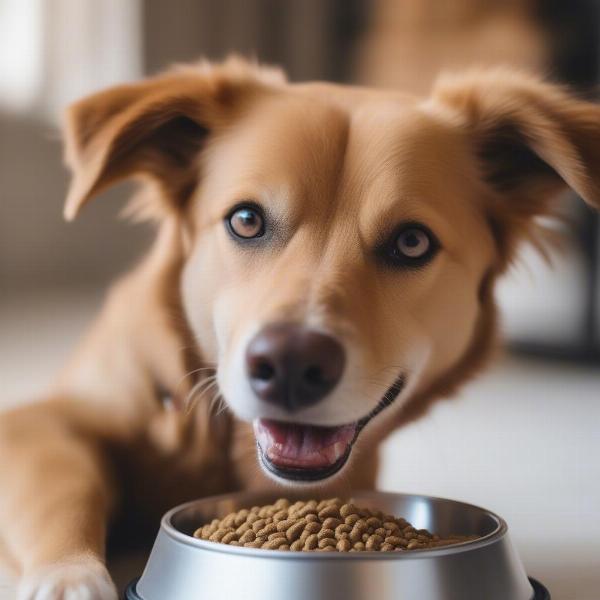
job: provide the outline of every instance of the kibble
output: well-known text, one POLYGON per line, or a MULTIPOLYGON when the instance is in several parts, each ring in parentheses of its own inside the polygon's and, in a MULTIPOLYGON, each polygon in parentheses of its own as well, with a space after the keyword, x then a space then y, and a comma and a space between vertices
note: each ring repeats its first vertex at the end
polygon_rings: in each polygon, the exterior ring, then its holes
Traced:
POLYGON ((417 550, 451 545, 477 539, 477 536, 464 536, 454 535, 443 538, 424 529, 416 529, 404 519, 385 514, 380 511, 357 506, 351 502, 345 502, 338 498, 323 500, 298 501, 293 504, 285 499, 279 499, 273 504, 260 507, 256 506, 228 514, 222 520, 215 519, 201 527, 194 533, 195 537, 217 543, 246 547, 285 551, 357 552, 368 551, 388 552, 417 550))

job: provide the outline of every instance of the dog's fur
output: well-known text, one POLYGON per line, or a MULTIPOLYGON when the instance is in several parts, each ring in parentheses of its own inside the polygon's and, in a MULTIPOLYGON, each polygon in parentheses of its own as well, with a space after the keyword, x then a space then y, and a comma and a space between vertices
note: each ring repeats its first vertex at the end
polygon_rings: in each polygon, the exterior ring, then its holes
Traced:
POLYGON ((398 399, 367 426, 342 475, 322 483, 324 493, 375 485, 377 443, 390 431, 421 415, 435 399, 448 395, 485 364, 495 340, 494 282, 513 260, 518 243, 535 237, 537 217, 551 211, 551 197, 567 185, 596 207, 600 196, 600 108, 535 79, 501 70, 442 78, 425 102, 395 93, 320 83, 288 84, 280 73, 233 59, 223 64, 183 67, 137 84, 116 87, 72 105, 66 122, 66 160, 74 174, 64 213, 69 220, 95 195, 123 178, 136 177, 144 184, 133 209, 136 215, 158 222, 157 240, 145 260, 111 289, 102 313, 45 401, 4 413, 0 419, 0 531, 23 573, 21 599, 116 598, 114 588, 103 564, 108 523, 120 514, 155 526, 160 513, 176 503, 195 497, 268 484, 256 462, 254 438, 247 422, 258 416, 291 419, 253 397, 240 364, 246 342, 261 326, 284 319, 309 324, 337 335, 349 355, 343 381, 325 400, 301 413, 302 422, 329 425, 353 421, 370 412, 400 372, 408 382, 398 399), (377 261, 373 248, 401 222, 423 221, 440 238, 441 250, 431 263, 419 270, 394 269, 377 261), (261 203, 278 227, 264 247, 237 247, 224 230, 223 217, 235 203, 248 198, 261 203), (231 412, 215 407, 213 390, 202 392, 217 383, 231 412))

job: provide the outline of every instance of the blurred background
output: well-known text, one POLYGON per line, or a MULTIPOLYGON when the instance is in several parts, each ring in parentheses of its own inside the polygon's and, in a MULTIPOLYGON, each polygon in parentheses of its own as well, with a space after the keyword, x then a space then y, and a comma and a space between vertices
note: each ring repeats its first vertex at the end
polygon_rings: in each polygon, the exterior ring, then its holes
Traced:
MULTIPOLYGON (((0 378, 3 406, 39 396, 101 303, 106 285, 141 256, 153 234, 146 226, 130 225, 117 218, 128 190, 127 185, 105 194, 89 206, 74 225, 62 222, 61 211, 68 179, 62 164, 59 128, 62 109, 68 102, 100 88, 153 73, 174 63, 205 57, 218 59, 233 51, 285 67, 291 80, 322 79, 404 89, 425 96, 439 70, 502 64, 537 72, 573 87, 579 94, 595 99, 599 75, 600 5, 593 0, 0 0, 0 378)), ((393 436, 386 445, 381 487, 457 497, 493 508, 508 519, 530 573, 548 583, 559 599, 593 599, 590 588, 600 588, 597 557, 600 550, 600 368, 600 233, 598 217, 566 194, 564 202, 564 248, 552 252, 552 266, 525 247, 522 261, 503 281, 498 292, 510 353, 487 375, 461 393, 461 400, 439 405, 428 418, 393 436), (555 551, 555 539, 564 533, 566 546, 555 551)))

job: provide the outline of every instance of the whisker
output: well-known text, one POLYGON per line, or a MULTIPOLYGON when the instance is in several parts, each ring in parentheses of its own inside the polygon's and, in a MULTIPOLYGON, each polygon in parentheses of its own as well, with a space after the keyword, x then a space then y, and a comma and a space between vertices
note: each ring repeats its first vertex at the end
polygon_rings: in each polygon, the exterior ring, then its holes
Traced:
POLYGON ((215 387, 216 385, 216 389, 211 398, 209 403, 208 412, 210 414, 212 414, 215 409, 215 406, 217 403, 220 392, 217 381, 214 381, 210 388, 207 388, 205 392, 206 393, 211 389, 215 387))
MULTIPOLYGON (((203 388, 201 393, 197 394, 190 406, 189 405, 188 414, 197 406, 202 397, 218 384, 218 383, 214 377, 207 386, 203 388)), ((209 403, 209 413, 211 409, 211 405, 209 403)))
POLYGON ((218 416, 229 409, 229 407, 225 400, 225 399, 221 392, 219 392, 217 396, 218 399, 221 405, 217 412, 215 416, 218 416))
POLYGON ((204 379, 195 384, 187 395, 183 403, 188 415, 191 412, 197 403, 197 399, 198 401, 204 393, 212 384, 216 382, 216 376, 211 376, 204 379))
POLYGON ((181 377, 177 384, 177 388, 189 377, 193 375, 201 372, 210 371, 214 371, 216 370, 212 367, 201 367, 188 372, 181 377))

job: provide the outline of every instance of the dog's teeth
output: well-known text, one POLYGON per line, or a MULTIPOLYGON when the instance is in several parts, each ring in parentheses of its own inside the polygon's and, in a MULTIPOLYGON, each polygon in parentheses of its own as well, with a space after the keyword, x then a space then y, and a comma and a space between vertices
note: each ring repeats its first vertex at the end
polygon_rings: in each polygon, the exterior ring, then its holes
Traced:
POLYGON ((340 442, 335 443, 332 448, 333 450, 333 462, 335 462, 341 458, 344 454, 346 451, 347 446, 345 442, 340 441, 340 442))

